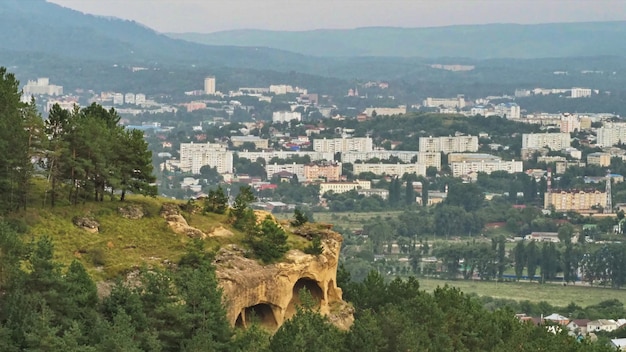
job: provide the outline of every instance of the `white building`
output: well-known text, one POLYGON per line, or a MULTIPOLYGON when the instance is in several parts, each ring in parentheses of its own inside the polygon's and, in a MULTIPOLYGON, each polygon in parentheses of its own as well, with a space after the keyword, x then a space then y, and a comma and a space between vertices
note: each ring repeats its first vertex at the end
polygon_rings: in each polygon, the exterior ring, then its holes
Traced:
POLYGON ((23 89, 23 94, 26 96, 39 95, 43 95, 58 96, 63 95, 63 86, 51 85, 48 78, 39 78, 35 81, 29 80, 23 89))
POLYGON ((407 164, 395 164, 371 163, 367 164, 363 163, 357 163, 353 165, 353 173, 356 175, 367 172, 370 172, 376 175, 392 175, 401 176, 405 174, 412 174, 414 173, 419 176, 422 175, 422 176, 426 174, 426 165, 417 163, 407 164))
POLYGON ((429 97, 424 100, 422 104, 426 107, 433 107, 456 108, 464 108, 466 104, 465 100, 463 95, 459 95, 455 98, 435 98, 429 97))
POLYGON ((449 163, 454 177, 459 177, 473 173, 483 172, 489 174, 495 171, 505 171, 509 173, 517 173, 523 171, 523 161, 507 161, 497 160, 495 161, 455 162, 449 163))
POLYGON ((330 161, 334 160, 334 153, 328 152, 306 151, 262 151, 260 152, 237 152, 238 157, 248 159, 252 161, 255 161, 260 158, 268 162, 273 158, 288 159, 294 157, 298 157, 309 156, 311 161, 321 161, 323 160, 330 161))
POLYGON ((306 165, 302 164, 294 164, 296 163, 280 165, 275 163, 276 164, 268 164, 264 167, 268 178, 271 178, 275 174, 284 171, 291 173, 296 175, 299 181, 302 182, 306 179, 304 170, 306 165))
POLYGON ((139 93, 135 95, 135 104, 137 105, 141 105, 146 103, 146 95, 144 94, 139 93))
POLYGON ((180 150, 180 158, 179 167, 182 171, 196 174, 200 174, 200 168, 207 165, 216 168, 218 173, 233 173, 233 152, 227 151, 225 146, 219 144, 205 143, 207 144, 181 143, 180 150))
POLYGON ((375 111, 377 116, 383 116, 402 115, 407 113, 407 108, 405 105, 401 105, 395 108, 375 107, 366 108, 364 112, 363 113, 370 117, 374 115, 373 114, 375 111))
POLYGON ((345 152, 341 154, 341 161, 344 163, 354 163, 358 161, 365 162, 374 158, 382 160, 387 160, 392 157, 396 157, 401 161, 405 163, 413 162, 411 161, 418 158, 419 153, 414 151, 399 151, 377 150, 372 151, 362 152, 353 151, 345 152))
POLYGON ((581 88, 575 87, 571 89, 571 98, 579 98, 590 97, 592 92, 593 91, 589 88, 581 88))
POLYGON ((522 149, 537 149, 546 147, 552 150, 562 150, 567 148, 571 146, 571 141, 569 133, 533 133, 529 134, 522 134, 522 149))
POLYGON ((207 95, 214 95, 216 92, 216 81, 215 76, 209 76, 205 78, 204 83, 204 94, 207 95))
POLYGON ((136 104, 136 97, 134 93, 126 93, 124 97, 124 100, 125 104, 132 104, 132 105, 136 104))
POLYGON ((343 193, 348 192, 352 190, 367 189, 371 189, 371 182, 369 181, 358 180, 351 182, 324 182, 320 183, 320 188, 319 195, 321 196, 328 192, 332 191, 334 193, 343 193))
POLYGON ((419 137, 419 152, 442 152, 446 154, 454 152, 474 152, 478 151, 478 136, 467 136, 445 137, 434 137, 419 137))
POLYGON ((357 137, 353 138, 345 138, 325 139, 327 138, 319 139, 314 139, 313 144, 313 150, 318 152, 333 153, 358 151, 359 152, 369 152, 373 151, 373 141, 371 137, 357 137))
POLYGON ((519 105, 515 103, 502 103, 495 106, 495 114, 499 116, 505 117, 508 119, 519 119, 521 116, 521 110, 519 105))
POLYGON ((124 95, 121 93, 114 93, 113 96, 113 104, 116 105, 123 105, 124 103, 124 95))
POLYGON ((275 111, 277 112, 273 112, 272 119, 273 122, 278 122, 276 123, 284 122, 288 122, 294 120, 301 121, 302 117, 300 112, 284 111, 275 111))
POLYGON ((295 92, 294 88, 290 85, 270 85, 269 90, 269 92, 278 95, 282 95, 295 92))
POLYGON ((604 147, 609 147, 617 144, 626 142, 626 123, 608 123, 602 127, 597 129, 597 145, 604 147))
POLYGON ((417 161, 418 163, 423 165, 427 168, 431 167, 435 167, 438 170, 442 169, 441 168, 441 153, 437 152, 419 152, 417 161))

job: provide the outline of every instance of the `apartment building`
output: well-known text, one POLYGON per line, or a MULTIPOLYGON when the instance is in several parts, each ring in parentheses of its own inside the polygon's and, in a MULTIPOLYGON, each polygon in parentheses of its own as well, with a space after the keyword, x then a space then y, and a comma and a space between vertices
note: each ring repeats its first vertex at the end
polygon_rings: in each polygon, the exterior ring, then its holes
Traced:
POLYGON ((275 164, 266 164, 265 169, 268 179, 271 179, 273 175, 282 172, 288 172, 297 176, 297 177, 300 182, 304 182, 306 180, 305 171, 305 164, 298 164, 294 163, 290 164, 282 164, 284 165, 273 163, 275 164))
POLYGON ((376 116, 385 116, 402 115, 407 113, 407 108, 404 104, 394 108, 380 107, 374 107, 366 108, 364 112, 363 113, 369 117, 373 116, 374 112, 376 112, 376 116))
POLYGON ((422 104, 426 107, 433 107, 456 108, 464 108, 466 104, 465 100, 463 95, 459 95, 455 98, 437 98, 429 97, 424 100, 422 104))
POLYGON ((430 152, 420 151, 422 152, 418 152, 417 164, 418 163, 424 165, 425 168, 434 167, 438 170, 441 170, 441 153, 437 152, 430 152))
POLYGON ((233 152, 227 151, 225 146, 219 144, 205 143, 207 144, 185 143, 181 143, 180 150, 180 157, 179 168, 184 172, 190 172, 194 174, 199 174, 202 166, 216 167, 218 173, 233 173, 233 152))
POLYGON ((555 211, 589 211, 593 210, 592 207, 605 207, 607 203, 607 194, 598 190, 556 190, 549 193, 547 191, 544 196, 544 208, 547 209, 554 205, 555 211))
POLYGON ((426 175, 426 165, 418 163, 406 164, 395 164, 371 163, 367 164, 363 163, 357 163, 353 165, 353 173, 356 175, 367 172, 370 172, 376 175, 394 175, 401 176, 407 174, 426 175))
POLYGON ((388 160, 392 157, 398 158, 401 162, 408 163, 418 159, 418 152, 412 151, 397 151, 377 150, 373 150, 375 151, 361 152, 354 151, 344 152, 341 155, 341 161, 344 163, 354 163, 358 161, 363 162, 373 159, 388 160))
POLYGON ((569 133, 532 133, 528 134, 522 134, 522 149, 537 149, 546 147, 552 150, 562 150, 567 148, 571 146, 571 141, 569 133))
POLYGON ((617 144, 626 142, 626 123, 607 123, 602 127, 597 129, 597 145, 604 147, 609 147, 617 144))
POLYGON ((589 88, 583 88, 573 87, 571 90, 571 98, 579 98, 590 97, 592 93, 592 90, 589 88))
POLYGON ((342 172, 342 164, 333 162, 324 162, 322 163, 313 163, 304 165, 304 178, 307 182, 316 180, 323 179, 327 181, 337 181, 341 180, 342 172))
POLYGON ((595 165, 603 167, 609 166, 611 162, 611 156, 609 153, 595 152, 597 153, 592 153, 588 154, 587 159, 587 164, 590 165, 595 165))
POLYGON ((465 176, 471 173, 483 172, 487 174, 490 174, 495 171, 505 171, 508 173, 517 173, 523 171, 523 161, 518 161, 486 160, 482 161, 466 161, 449 163, 454 177, 458 177, 465 176))
POLYGON ((448 156, 448 163, 459 162, 483 162, 500 161, 501 158, 493 155, 480 153, 450 153, 448 156))
POLYGON ((29 80, 23 88, 23 93, 25 96, 38 95, 43 95, 58 96, 63 95, 63 87, 56 85, 51 85, 49 79, 50 78, 39 78, 35 81, 29 80))
POLYGON ((284 111, 275 111, 277 112, 273 112, 272 119, 272 121, 276 123, 289 122, 293 120, 300 121, 302 120, 302 116, 300 112, 284 111))
POLYGON ((216 81, 215 76, 207 76, 209 77, 205 77, 204 84, 204 94, 209 95, 214 95, 216 92, 216 81))
POLYGON ((294 157, 300 157, 309 156, 311 161, 327 160, 331 161, 334 160, 334 153, 328 152, 304 151, 269 151, 251 152, 237 152, 238 157, 248 159, 252 161, 255 161, 260 158, 268 162, 274 158, 284 159, 288 159, 294 157))
POLYGON ((433 137, 419 137, 419 152, 434 152, 438 153, 442 152, 446 154, 457 152, 477 152, 479 147, 477 136, 433 137))
POLYGON ((579 117, 575 115, 568 114, 564 114, 561 118, 560 125, 560 132, 565 133, 570 133, 575 131, 579 131, 582 129, 581 125, 581 121, 579 117))
MULTIPOLYGON (((495 106, 494 109, 495 114, 502 117, 506 117, 508 119, 519 119, 521 116, 521 109, 519 105, 515 103, 502 103, 495 106)), ((486 115, 480 114, 484 116, 486 115)))
POLYGON ((587 166, 585 162, 577 161, 557 161, 556 164, 556 171, 555 169, 556 174, 562 174, 566 172, 568 168, 573 167, 579 167, 583 168, 587 166))
POLYGON ((256 149, 267 149, 268 147, 268 140, 266 139, 261 138, 257 136, 232 136, 230 139, 232 143, 233 147, 239 147, 243 146, 244 143, 250 143, 254 144, 256 149))
POLYGON ((371 189, 371 181, 358 180, 357 181, 347 182, 324 182, 320 183, 320 188, 319 195, 321 196, 328 192, 332 191, 334 193, 344 193, 348 192, 352 190, 367 189, 371 189))
POLYGON ((373 141, 371 137, 357 137, 359 138, 354 138, 314 139, 313 144, 313 150, 318 152, 333 153, 341 153, 354 151, 365 152, 369 152, 373 151, 373 141))

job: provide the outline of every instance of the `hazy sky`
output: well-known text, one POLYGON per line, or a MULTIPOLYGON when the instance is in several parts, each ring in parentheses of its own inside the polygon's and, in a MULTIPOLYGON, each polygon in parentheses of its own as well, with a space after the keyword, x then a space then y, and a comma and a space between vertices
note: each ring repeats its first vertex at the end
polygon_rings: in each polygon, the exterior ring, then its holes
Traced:
POLYGON ((47 0, 55 3, 87 13, 110 16, 134 20, 162 32, 210 32, 246 28, 280 30, 301 30, 325 28, 348 28, 372 26, 422 27, 461 24, 506 23, 533 23, 626 20, 626 0, 620 0, 47 0))

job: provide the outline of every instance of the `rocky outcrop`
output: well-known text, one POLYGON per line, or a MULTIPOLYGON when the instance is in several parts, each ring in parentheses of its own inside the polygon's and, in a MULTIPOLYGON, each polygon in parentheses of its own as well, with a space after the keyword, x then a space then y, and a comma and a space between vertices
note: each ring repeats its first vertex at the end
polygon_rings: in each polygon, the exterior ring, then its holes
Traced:
MULTIPOLYGON (((310 224, 316 228, 316 234, 321 237, 324 248, 323 253, 317 256, 309 255, 297 250, 290 250, 282 262, 269 265, 262 265, 257 261, 246 257, 245 250, 235 245, 224 246, 218 253, 215 260, 218 280, 223 289, 228 318, 233 325, 247 327, 254 318, 269 330, 275 330, 286 320, 295 314, 297 306, 301 304, 299 293, 301 289, 307 289, 311 294, 321 314, 326 315, 338 327, 348 329, 354 320, 351 306, 342 300, 342 290, 336 286, 336 274, 342 237, 329 229, 310 224)), ((306 232, 314 231, 310 229, 306 232)))
POLYGON ((142 218, 145 216, 145 212, 143 208, 139 206, 133 205, 129 205, 124 207, 119 207, 118 210, 119 213, 122 217, 133 220, 137 220, 142 218))
POLYGON ((91 217, 87 216, 77 216, 72 219, 73 224, 89 232, 94 233, 98 233, 100 224, 98 221, 91 217))
POLYGON ((191 238, 197 238, 204 239, 208 237, 225 237, 232 236, 233 233, 221 226, 214 229, 209 233, 206 233, 199 229, 189 225, 187 221, 181 213, 181 209, 179 205, 171 203, 167 203, 162 206, 161 212, 161 216, 165 218, 169 226, 175 233, 185 235, 191 238))

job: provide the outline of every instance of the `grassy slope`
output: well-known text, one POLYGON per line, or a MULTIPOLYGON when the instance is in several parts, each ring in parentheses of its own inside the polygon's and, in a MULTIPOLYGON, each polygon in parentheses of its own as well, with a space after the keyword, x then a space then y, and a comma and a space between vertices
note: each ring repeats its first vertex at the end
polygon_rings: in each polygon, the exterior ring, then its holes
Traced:
MULTIPOLYGON (((161 207, 164 203, 173 201, 168 199, 131 196, 124 202, 106 200, 102 202, 89 202, 75 206, 62 204, 54 208, 41 206, 42 200, 36 196, 31 201, 31 207, 13 214, 9 218, 28 224, 28 230, 23 239, 28 242, 41 236, 48 236, 52 238, 55 248, 55 260, 66 266, 76 259, 81 261, 95 279, 110 279, 142 265, 155 266, 163 265, 164 261, 176 262, 185 251, 185 245, 191 241, 187 236, 174 233, 160 214, 161 207), (91 216, 100 223, 100 233, 91 233, 74 225, 71 220, 76 216, 91 216), (124 219, 119 213, 118 209, 129 205, 141 206, 146 214, 144 218, 137 220, 124 219)), ((190 226, 198 228, 205 233, 209 233, 216 228, 222 226, 233 232, 234 236, 217 238, 207 238, 205 248, 216 251, 220 246, 231 243, 239 244, 243 243, 244 235, 230 226, 226 215, 208 214, 195 214, 183 213, 190 226)), ((303 249, 309 241, 288 232, 289 236, 288 243, 291 248, 303 249)), ((33 194, 43 194, 37 190, 33 194)), ((36 188, 41 184, 34 183, 36 188)))
POLYGON ((613 299, 617 299, 626 304, 626 290, 619 290, 604 288, 583 286, 579 284, 573 285, 563 286, 559 284, 549 284, 541 285, 536 283, 520 282, 501 283, 478 281, 454 281, 420 278, 419 280, 421 288, 427 291, 432 291, 437 287, 447 284, 457 288, 466 293, 475 293, 481 296, 490 296, 496 298, 504 298, 519 301, 527 300, 533 302, 545 301, 551 305, 560 306, 564 306, 572 302, 584 307, 606 300, 613 299))

